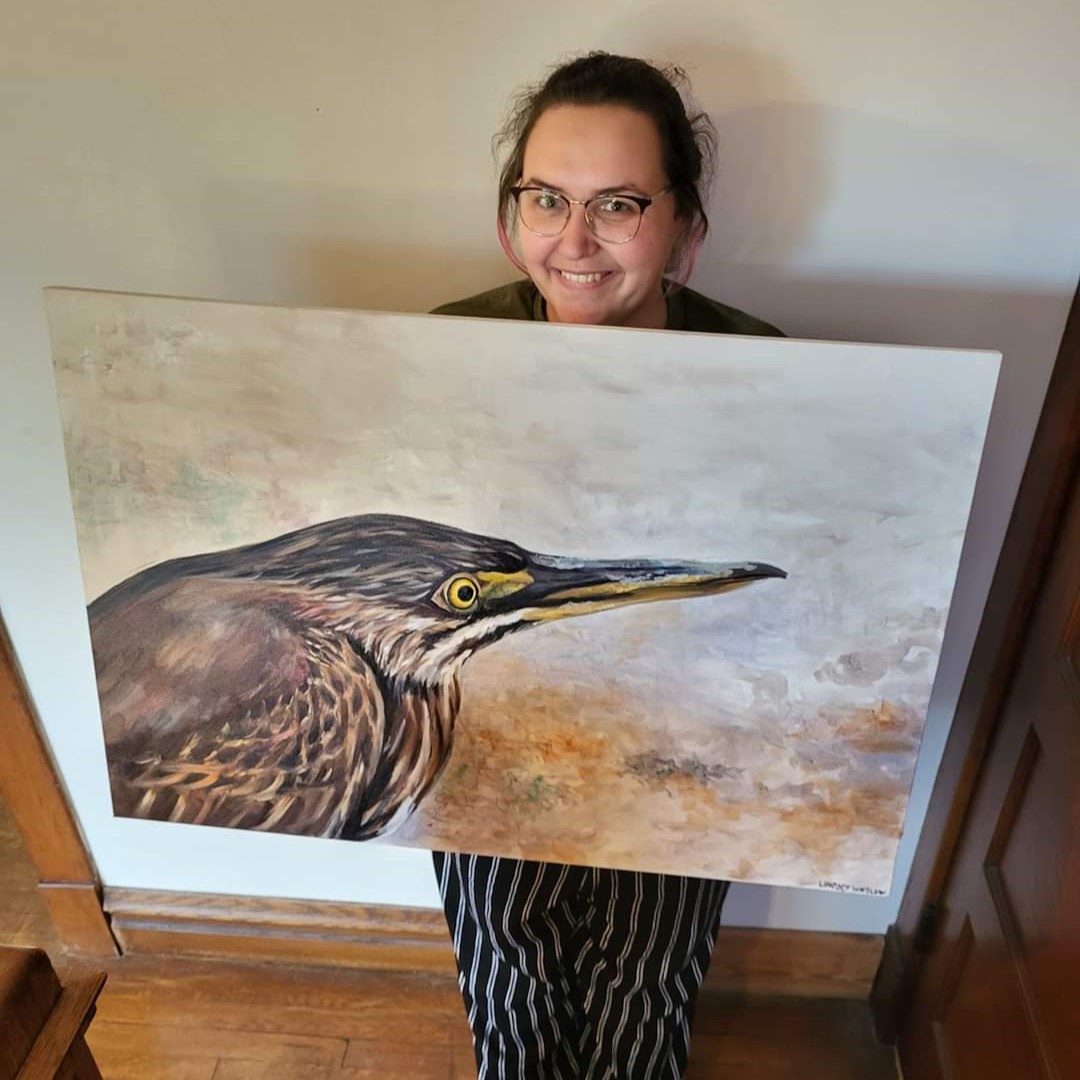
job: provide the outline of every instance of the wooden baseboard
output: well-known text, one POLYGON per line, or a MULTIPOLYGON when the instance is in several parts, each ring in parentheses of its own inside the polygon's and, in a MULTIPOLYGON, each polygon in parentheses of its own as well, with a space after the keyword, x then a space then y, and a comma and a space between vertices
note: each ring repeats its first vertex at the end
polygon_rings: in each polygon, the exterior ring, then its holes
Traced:
POLYGON ((722 927, 705 984, 705 989, 760 994, 830 998, 867 999, 882 955, 883 937, 879 935, 722 927))
MULTIPOLYGON (((103 899, 113 932, 125 954, 157 954, 222 958, 305 965, 454 973, 454 960, 442 912, 429 909, 107 888, 103 899)), ((881 957, 883 938, 873 935, 722 928, 706 987, 711 990, 866 999, 881 957)))
POLYGON ((454 961, 442 912, 428 909, 209 894, 195 894, 106 887, 103 905, 124 954, 150 953, 180 956, 200 956, 324 966, 454 972, 454 961))

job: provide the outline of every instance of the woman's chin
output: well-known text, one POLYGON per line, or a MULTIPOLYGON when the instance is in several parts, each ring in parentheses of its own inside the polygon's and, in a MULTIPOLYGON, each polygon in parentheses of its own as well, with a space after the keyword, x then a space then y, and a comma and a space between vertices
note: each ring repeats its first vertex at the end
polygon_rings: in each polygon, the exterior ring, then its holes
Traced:
POLYGON ((593 298, 577 295, 569 297, 547 298, 546 307, 548 321, 580 325, 619 325, 621 312, 610 301, 606 302, 598 297, 593 298))

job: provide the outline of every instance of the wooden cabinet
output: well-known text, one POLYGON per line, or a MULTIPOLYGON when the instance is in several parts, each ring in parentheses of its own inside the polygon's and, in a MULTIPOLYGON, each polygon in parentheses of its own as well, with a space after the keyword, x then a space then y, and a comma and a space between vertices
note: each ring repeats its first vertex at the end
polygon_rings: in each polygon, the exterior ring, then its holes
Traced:
POLYGON ((0 1080, 102 1080, 83 1035, 93 1015, 95 1003, 105 981, 105 974, 80 972, 61 979, 43 950, 0 946, 0 1080))

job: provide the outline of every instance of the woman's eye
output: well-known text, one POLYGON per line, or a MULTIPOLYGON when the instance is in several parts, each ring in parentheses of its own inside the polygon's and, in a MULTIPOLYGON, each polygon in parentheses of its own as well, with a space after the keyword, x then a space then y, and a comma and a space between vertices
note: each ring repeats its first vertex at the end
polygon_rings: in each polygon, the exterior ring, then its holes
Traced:
POLYGON ((634 212, 638 207, 628 200, 618 197, 610 197, 600 201, 599 206, 600 213, 615 215, 620 215, 634 212))
POLYGON ((534 205, 539 209, 548 211, 560 208, 562 201, 561 197, 550 192, 541 192, 536 194, 534 201, 534 205))

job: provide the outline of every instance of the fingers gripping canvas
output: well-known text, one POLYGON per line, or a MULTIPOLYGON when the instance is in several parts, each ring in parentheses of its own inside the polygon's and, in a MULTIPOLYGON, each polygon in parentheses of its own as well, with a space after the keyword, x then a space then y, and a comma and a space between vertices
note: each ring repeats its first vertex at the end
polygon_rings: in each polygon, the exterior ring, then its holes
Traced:
POLYGON ((797 885, 887 891, 963 540, 999 362, 994 354, 255 306, 50 289, 49 313, 113 805, 118 816, 797 885))

